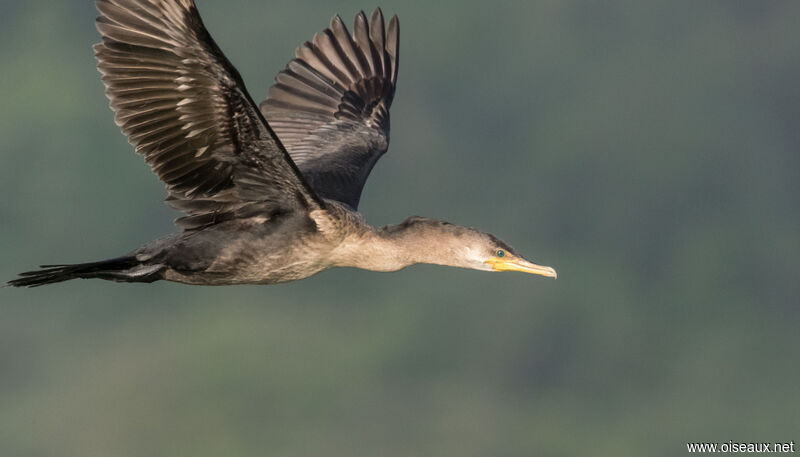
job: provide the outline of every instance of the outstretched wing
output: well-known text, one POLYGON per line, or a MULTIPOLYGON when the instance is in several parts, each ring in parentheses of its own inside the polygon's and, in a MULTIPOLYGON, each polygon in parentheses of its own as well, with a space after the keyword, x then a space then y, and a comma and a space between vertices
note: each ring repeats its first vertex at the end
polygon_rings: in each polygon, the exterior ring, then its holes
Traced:
POLYGON ((379 8, 373 13, 369 23, 363 11, 356 16, 353 36, 349 33, 338 14, 332 19, 330 27, 296 49, 296 56, 276 78, 276 83, 270 88, 268 99, 260 105, 263 114, 313 189, 322 197, 339 201, 356 209, 366 180, 375 163, 388 148, 390 127, 389 112, 396 86, 399 46, 399 23, 395 15, 385 29, 383 16, 379 8))
POLYGON ((177 222, 186 229, 197 228, 226 218, 247 216, 251 212, 289 211, 295 208, 321 205, 321 201, 310 189, 250 98, 238 73, 219 49, 203 25, 193 0, 96 0, 100 14, 96 23, 103 39, 94 49, 117 123, 167 187, 169 205, 188 214, 177 222))

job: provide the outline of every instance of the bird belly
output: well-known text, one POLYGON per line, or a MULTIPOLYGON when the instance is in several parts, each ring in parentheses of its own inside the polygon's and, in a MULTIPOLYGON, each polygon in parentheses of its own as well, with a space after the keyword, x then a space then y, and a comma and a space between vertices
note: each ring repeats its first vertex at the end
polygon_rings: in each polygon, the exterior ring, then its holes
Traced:
POLYGON ((310 239, 297 240, 275 239, 271 237, 259 238, 255 236, 246 236, 239 239, 229 240, 228 244, 209 259, 205 267, 192 271, 183 271, 179 268, 170 268, 164 272, 165 279, 176 282, 200 285, 259 284, 273 284, 299 280, 313 275, 327 268, 325 258, 327 252, 310 239))
POLYGON ((238 262, 235 266, 228 264, 224 267, 217 265, 213 266, 207 270, 198 272, 183 272, 173 269, 169 269, 164 272, 164 279, 175 282, 196 285, 274 284, 283 283, 303 279, 313 275, 325 269, 323 266, 305 261, 300 263, 292 262, 281 262, 274 259, 265 259, 265 262, 249 263, 238 262))

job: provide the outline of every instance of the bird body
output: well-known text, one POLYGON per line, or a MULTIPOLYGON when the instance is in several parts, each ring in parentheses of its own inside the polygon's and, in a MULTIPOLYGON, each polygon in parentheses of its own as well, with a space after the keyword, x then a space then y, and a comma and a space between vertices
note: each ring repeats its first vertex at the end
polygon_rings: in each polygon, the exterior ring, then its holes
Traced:
POLYGON ((368 225, 357 209, 361 193, 370 172, 389 144, 389 113, 396 87, 399 51, 399 24, 395 15, 387 26, 379 9, 368 19, 362 11, 356 17, 352 36, 337 15, 328 28, 297 49, 295 58, 278 75, 266 101, 257 106, 246 90, 241 77, 206 31, 193 0, 97 0, 97 27, 104 40, 94 48, 117 124, 167 187, 167 203, 186 214, 175 221, 182 231, 151 242, 125 256, 86 264, 44 266, 8 283, 12 286, 38 286, 78 278, 97 278, 121 282, 149 282, 165 280, 194 285, 272 284, 302 279, 332 267, 353 267, 377 271, 394 271, 419 262, 493 271, 519 271, 555 277, 555 270, 527 262, 496 237, 476 230, 426 218, 412 217, 398 225, 375 228, 368 225))

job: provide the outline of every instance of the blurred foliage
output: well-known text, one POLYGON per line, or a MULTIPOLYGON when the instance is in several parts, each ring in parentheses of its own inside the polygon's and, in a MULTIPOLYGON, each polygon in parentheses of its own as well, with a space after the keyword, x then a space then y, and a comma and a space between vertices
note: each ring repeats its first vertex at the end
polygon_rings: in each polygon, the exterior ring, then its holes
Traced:
MULTIPOLYGON (((788 1, 638 2, 634 1, 430 2, 390 0, 380 6, 402 18, 400 83, 393 111, 392 147, 368 181, 361 209, 373 225, 396 223, 412 213, 432 216, 494 232, 532 260, 557 267, 559 280, 421 266, 390 275, 340 269, 282 286, 205 288, 172 284, 132 285, 79 281, 33 290, 0 289, 0 456, 386 456, 679 455, 686 441, 787 441, 798 438, 799 333, 800 151, 800 3, 788 1)), ((159 202, 165 191, 113 124, 89 45, 97 40, 90 0, 0 1, 0 194, 1 278, 43 263, 88 261, 115 256, 171 229, 172 212, 159 202)), ((374 6, 351 1, 198 1, 207 26, 260 100, 297 45, 321 30, 335 11, 347 17, 374 6)))

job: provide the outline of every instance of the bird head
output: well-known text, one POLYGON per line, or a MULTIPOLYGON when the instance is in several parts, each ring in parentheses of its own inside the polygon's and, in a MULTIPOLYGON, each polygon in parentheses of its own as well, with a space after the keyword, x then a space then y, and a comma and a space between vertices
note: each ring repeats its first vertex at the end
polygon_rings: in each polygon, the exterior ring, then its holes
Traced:
POLYGON ((413 256, 416 263, 429 263, 496 272, 513 271, 528 273, 553 278, 557 277, 556 271, 551 267, 534 264, 515 253, 511 247, 495 236, 472 228, 460 226, 437 220, 414 216, 395 227, 399 236, 406 239, 415 252, 413 256))
POLYGON ((484 245, 484 258, 483 263, 489 266, 491 271, 501 272, 506 271, 514 271, 544 276, 551 278, 557 278, 557 272, 552 267, 539 265, 530 262, 513 252, 513 250, 504 243, 492 235, 488 235, 490 241, 484 245), (490 247, 489 252, 486 252, 486 247, 490 247))
POLYGON ((470 268, 481 270, 498 272, 513 271, 539 275, 551 278, 557 278, 557 273, 552 267, 539 265, 530 262, 514 252, 511 247, 493 235, 472 229, 467 229, 470 234, 464 237, 469 241, 465 244, 461 258, 470 268))

